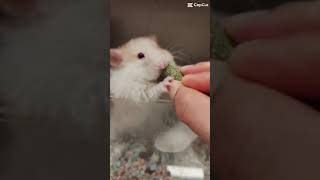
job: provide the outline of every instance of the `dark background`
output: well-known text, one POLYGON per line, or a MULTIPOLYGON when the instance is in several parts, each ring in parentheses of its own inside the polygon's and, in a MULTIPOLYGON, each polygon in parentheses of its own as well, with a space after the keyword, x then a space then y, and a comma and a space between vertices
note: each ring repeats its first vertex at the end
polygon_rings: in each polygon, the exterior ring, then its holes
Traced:
POLYGON ((108 114, 105 98, 108 93, 108 78, 106 74, 108 51, 108 24, 108 4, 103 0, 80 0, 76 1, 70 0, 5 0, 0 3, 0 123, 0 180, 7 180, 25 179, 29 180, 86 179, 108 179, 108 142, 106 137, 109 129, 107 125, 108 114))
MULTIPOLYGON (((300 0, 211 0, 212 7, 214 12, 218 11, 230 14, 235 14, 248 11, 263 9, 267 9, 275 7, 288 2, 293 2, 302 1, 300 0)), ((313 1, 311 0, 303 0, 306 1, 313 1)))
MULTIPOLYGON (((214 179, 289 179, 319 179, 319 174, 317 169, 319 162, 319 157, 317 152, 319 148, 319 144, 317 140, 319 134, 313 133, 311 129, 318 126, 312 124, 316 121, 301 118, 301 122, 295 122, 295 118, 289 119, 283 118, 290 110, 275 103, 270 106, 266 105, 267 100, 259 103, 254 98, 262 99, 266 96, 263 94, 245 96, 239 93, 243 87, 234 85, 221 90, 222 94, 227 95, 226 99, 216 97, 216 105, 211 106, 213 113, 212 133, 214 138, 213 141, 212 163, 215 171, 215 175, 219 177, 214 179), (278 119, 274 119, 270 118, 263 122, 263 118, 259 119, 259 115, 264 118, 271 108, 279 113, 278 119), (252 114, 257 114, 256 118, 250 118, 252 114), (244 104, 237 106, 237 101, 244 104), (280 127, 283 122, 284 126, 280 127), (265 139, 260 137, 266 137, 265 139)), ((231 0, 214 0, 212 3, 212 9, 216 16, 223 14, 234 14, 261 9, 269 9, 295 0, 276 0, 272 1, 266 0, 245 0, 241 1, 231 0)), ((310 47, 307 43, 303 46, 310 47)), ((290 111, 295 114, 294 110, 290 111)))

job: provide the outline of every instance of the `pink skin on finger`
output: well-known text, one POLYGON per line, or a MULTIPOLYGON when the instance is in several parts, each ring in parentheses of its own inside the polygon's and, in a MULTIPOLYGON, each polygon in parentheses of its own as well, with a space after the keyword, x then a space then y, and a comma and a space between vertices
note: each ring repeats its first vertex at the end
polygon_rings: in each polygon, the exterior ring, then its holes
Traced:
POLYGON ((173 80, 170 86, 169 91, 170 97, 173 101, 178 90, 181 85, 181 82, 179 81, 173 80))
POLYGON ((180 68, 181 72, 185 75, 190 74, 194 74, 202 72, 209 72, 210 70, 210 62, 203 62, 193 65, 188 65, 180 68))

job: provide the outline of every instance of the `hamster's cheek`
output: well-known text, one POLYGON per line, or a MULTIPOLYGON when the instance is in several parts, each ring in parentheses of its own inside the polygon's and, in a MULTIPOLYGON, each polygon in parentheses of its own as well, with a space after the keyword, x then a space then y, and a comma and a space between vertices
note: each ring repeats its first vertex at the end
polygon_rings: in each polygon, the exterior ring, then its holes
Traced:
POLYGON ((170 62, 171 61, 175 60, 174 59, 173 55, 168 51, 167 50, 163 50, 164 58, 165 59, 170 62))

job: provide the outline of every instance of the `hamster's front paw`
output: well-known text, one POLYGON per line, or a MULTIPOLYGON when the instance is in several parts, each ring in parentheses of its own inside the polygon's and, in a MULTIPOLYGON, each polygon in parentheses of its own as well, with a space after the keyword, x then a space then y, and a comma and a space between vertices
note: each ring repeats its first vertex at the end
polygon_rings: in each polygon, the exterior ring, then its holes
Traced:
POLYGON ((174 78, 170 76, 167 77, 161 82, 163 86, 163 91, 165 92, 169 92, 171 87, 171 83, 173 82, 174 78))

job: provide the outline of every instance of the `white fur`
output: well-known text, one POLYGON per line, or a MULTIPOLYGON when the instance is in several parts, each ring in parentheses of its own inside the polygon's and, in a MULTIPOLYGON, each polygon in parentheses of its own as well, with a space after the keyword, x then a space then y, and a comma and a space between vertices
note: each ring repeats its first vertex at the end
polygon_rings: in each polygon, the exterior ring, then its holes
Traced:
POLYGON ((110 92, 114 98, 128 99, 135 102, 147 102, 154 101, 160 98, 160 96, 167 92, 166 85, 168 85, 171 83, 168 81, 172 80, 172 77, 167 77, 163 82, 157 83, 145 80, 144 77, 145 70, 143 66, 139 66, 133 63, 128 63, 126 66, 118 70, 111 70, 110 87, 110 92))
POLYGON ((119 67, 115 67, 111 68, 110 89, 111 95, 116 98, 122 98, 131 100, 137 102, 145 102, 157 100, 163 94, 167 92, 166 85, 169 85, 169 81, 173 78, 168 78, 163 81, 157 84, 156 81, 160 75, 162 70, 159 67, 166 64, 173 63, 173 57, 167 50, 161 49, 155 41, 149 38, 142 37, 140 38, 132 39, 127 43, 119 48, 118 49, 121 54, 122 52, 123 62, 119 67), (138 59, 137 56, 140 52, 145 55, 145 59, 138 59))

